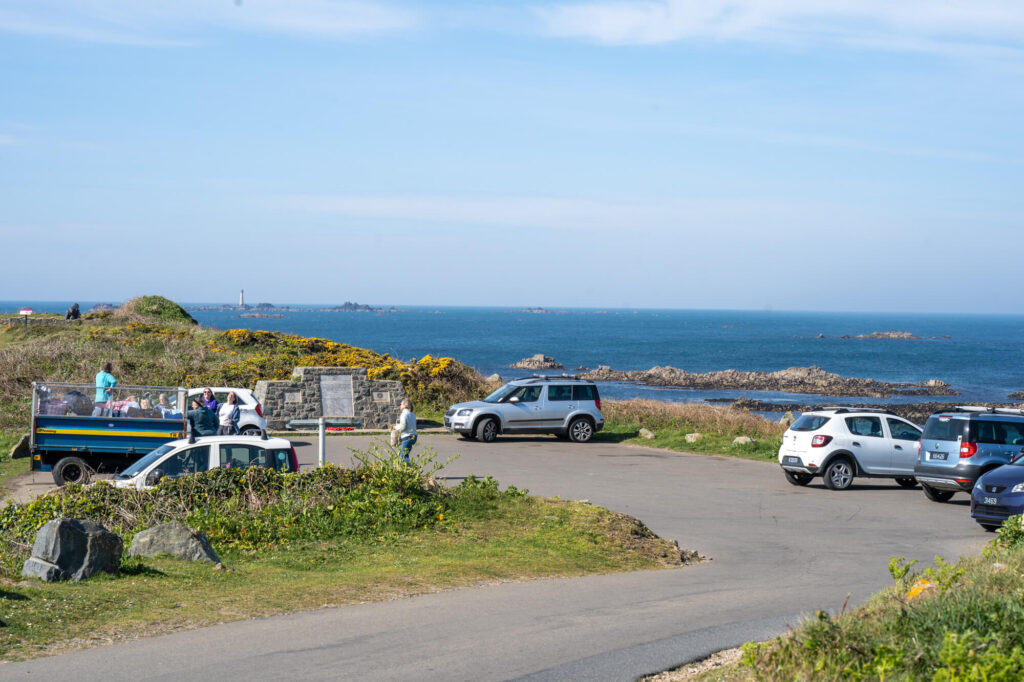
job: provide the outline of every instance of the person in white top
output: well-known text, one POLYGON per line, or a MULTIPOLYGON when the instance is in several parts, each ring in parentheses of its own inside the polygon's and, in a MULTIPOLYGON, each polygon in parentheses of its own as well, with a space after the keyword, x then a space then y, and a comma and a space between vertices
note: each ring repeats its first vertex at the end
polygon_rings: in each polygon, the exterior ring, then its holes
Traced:
POLYGON ((399 454, 407 464, 410 462, 411 447, 417 442, 416 415, 412 412, 413 407, 411 402, 408 398, 404 398, 401 404, 402 410, 398 421, 394 429, 399 432, 400 437, 399 454))
POLYGON ((217 435, 233 435, 239 432, 237 426, 240 415, 240 410, 237 401, 237 397, 234 392, 230 392, 227 397, 226 402, 220 405, 218 409, 218 426, 217 435))

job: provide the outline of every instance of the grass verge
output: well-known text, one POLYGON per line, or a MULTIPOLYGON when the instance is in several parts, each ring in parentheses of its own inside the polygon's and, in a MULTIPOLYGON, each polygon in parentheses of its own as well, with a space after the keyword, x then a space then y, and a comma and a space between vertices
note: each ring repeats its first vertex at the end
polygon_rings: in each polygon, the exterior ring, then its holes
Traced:
POLYGON ((381 600, 485 583, 639 570, 681 565, 698 557, 653 534, 640 521, 587 503, 534 498, 512 486, 502 492, 493 479, 469 477, 455 489, 440 488, 418 469, 402 464, 396 457, 364 457, 357 469, 345 470, 330 466, 307 473, 282 475, 267 469, 220 470, 164 482, 151 491, 120 491, 108 485, 73 486, 24 505, 9 505, 0 511, 0 540, 5 550, 0 581, 0 661, 19 660, 102 643, 323 606, 381 600), (19 580, 18 571, 36 529, 49 519, 64 517, 97 519, 120 534, 128 544, 133 533, 169 518, 178 518, 206 533, 229 570, 163 558, 124 558, 120 576, 98 575, 81 583, 43 583, 19 580))
MULTIPOLYGON (((26 457, 11 460, 8 455, 13 446, 19 441, 23 434, 15 431, 0 430, 0 491, 6 490, 6 484, 11 478, 29 473, 30 469, 30 459, 26 457)), ((4 497, 0 493, 0 498, 4 497)))
POLYGON ((624 442, 685 452, 722 455, 758 460, 773 460, 777 455, 785 429, 782 425, 741 409, 697 403, 669 403, 638 399, 625 401, 604 401, 603 407, 606 423, 604 429, 595 435, 595 440, 607 442, 624 442), (639 434, 642 427, 654 433, 654 438, 642 438, 639 434), (685 435, 698 432, 702 436, 693 442, 687 442, 685 435), (735 438, 745 436, 752 440, 748 443, 734 443, 735 438))

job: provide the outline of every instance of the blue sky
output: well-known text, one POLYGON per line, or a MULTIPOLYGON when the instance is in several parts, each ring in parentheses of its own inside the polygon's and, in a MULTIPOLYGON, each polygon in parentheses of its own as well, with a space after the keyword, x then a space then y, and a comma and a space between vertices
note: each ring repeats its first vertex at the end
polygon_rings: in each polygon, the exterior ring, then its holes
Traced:
POLYGON ((623 0, 616 2, 347 2, 343 0, 6 0, 0 14, 0 300, 118 300, 154 292, 182 301, 233 301, 243 286, 252 301, 319 303, 777 309, 1023 313, 1024 233, 1024 15, 1017 0, 946 2, 931 0, 623 0))

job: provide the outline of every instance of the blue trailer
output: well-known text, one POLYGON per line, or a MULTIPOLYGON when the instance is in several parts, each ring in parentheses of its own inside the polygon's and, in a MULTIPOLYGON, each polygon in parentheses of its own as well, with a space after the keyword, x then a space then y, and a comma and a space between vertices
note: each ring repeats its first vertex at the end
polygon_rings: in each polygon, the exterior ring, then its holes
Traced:
POLYGON ((119 472, 162 444, 185 437, 188 431, 186 389, 179 387, 144 386, 117 386, 104 393, 91 384, 43 383, 34 381, 33 386, 30 446, 33 471, 51 472, 57 484, 86 483, 94 472, 119 472))

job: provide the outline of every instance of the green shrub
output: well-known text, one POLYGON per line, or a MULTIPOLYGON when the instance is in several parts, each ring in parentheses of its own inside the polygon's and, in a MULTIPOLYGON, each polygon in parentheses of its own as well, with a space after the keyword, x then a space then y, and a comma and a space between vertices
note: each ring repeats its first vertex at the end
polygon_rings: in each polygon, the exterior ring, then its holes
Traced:
POLYGON ((349 470, 329 465, 298 474, 283 474, 267 468, 220 469, 161 482, 151 490, 120 489, 101 481, 93 486, 68 486, 23 505, 9 504, 0 511, 0 577, 16 577, 37 532, 48 521, 63 517, 94 520, 121 535, 128 544, 137 531, 175 518, 205 533, 214 545, 244 550, 344 537, 390 542, 411 531, 486 514, 501 496, 523 497, 526 493, 513 487, 502 493, 493 479, 470 477, 453 490, 440 487, 430 478, 442 466, 432 448, 414 452, 411 464, 405 464, 393 449, 376 445, 365 451, 354 451, 357 466, 349 470))

